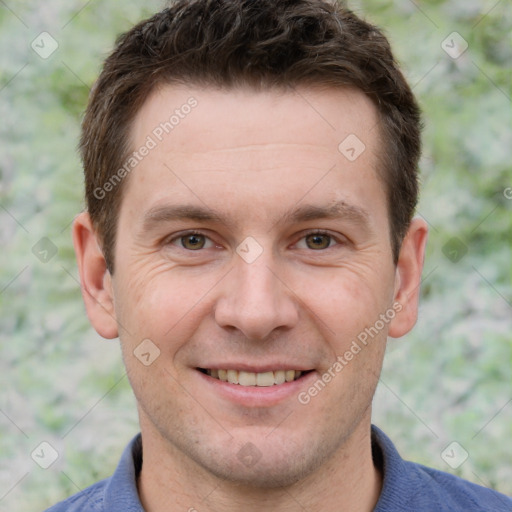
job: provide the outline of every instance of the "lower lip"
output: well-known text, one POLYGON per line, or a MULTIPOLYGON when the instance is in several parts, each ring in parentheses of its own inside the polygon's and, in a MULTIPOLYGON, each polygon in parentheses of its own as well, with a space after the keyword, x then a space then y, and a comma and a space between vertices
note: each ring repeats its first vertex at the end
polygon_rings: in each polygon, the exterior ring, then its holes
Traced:
POLYGON ((206 385, 210 386, 213 391, 220 396, 240 405, 251 407, 267 407, 279 404, 281 402, 292 397, 296 398, 300 392, 310 386, 311 382, 315 380, 316 372, 312 371, 291 382, 286 382, 282 384, 264 387, 262 386, 245 386, 229 383, 209 376, 198 370, 195 370, 206 385))

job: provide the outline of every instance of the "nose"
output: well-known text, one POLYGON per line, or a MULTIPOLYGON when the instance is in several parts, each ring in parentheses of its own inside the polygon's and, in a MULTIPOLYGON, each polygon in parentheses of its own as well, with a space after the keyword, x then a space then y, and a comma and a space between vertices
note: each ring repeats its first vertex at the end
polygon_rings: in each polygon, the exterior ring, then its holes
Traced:
POLYGON ((235 328, 240 331, 250 340, 263 341, 276 329, 290 329, 296 324, 299 317, 298 304, 293 292, 285 283, 279 274, 278 267, 272 264, 272 257, 264 257, 265 251, 256 261, 249 263, 235 255, 235 266, 223 281, 223 287, 215 307, 215 318, 218 325, 224 328, 235 328))

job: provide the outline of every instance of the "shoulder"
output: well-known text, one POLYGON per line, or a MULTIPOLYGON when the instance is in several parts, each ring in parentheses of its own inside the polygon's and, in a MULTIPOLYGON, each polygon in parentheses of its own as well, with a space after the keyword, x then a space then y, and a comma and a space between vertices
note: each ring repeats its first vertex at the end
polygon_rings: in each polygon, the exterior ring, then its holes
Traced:
POLYGON ((138 496, 136 479, 142 464, 142 448, 141 437, 138 433, 125 448, 117 467, 112 476, 96 483, 63 501, 49 508, 45 512, 144 512, 138 496))
POLYGON ((58 503, 46 510, 45 512, 104 512, 104 499, 105 489, 110 479, 110 478, 98 482, 78 493, 61 502, 58 503))
POLYGON ((408 512, 412 510, 416 512, 425 512, 435 510, 439 512, 512 512, 512 499, 498 492, 470 482, 451 474, 402 459, 391 440, 380 430, 372 425, 372 437, 374 460, 381 468, 383 475, 383 485, 380 497, 374 512, 408 512))
POLYGON ((476 511, 481 512, 512 512, 512 499, 494 490, 473 483, 451 474, 411 462, 405 462, 405 466, 412 478, 420 488, 416 498, 411 496, 412 503, 417 500, 419 506, 422 502, 429 506, 435 505, 439 511, 462 512, 476 511))

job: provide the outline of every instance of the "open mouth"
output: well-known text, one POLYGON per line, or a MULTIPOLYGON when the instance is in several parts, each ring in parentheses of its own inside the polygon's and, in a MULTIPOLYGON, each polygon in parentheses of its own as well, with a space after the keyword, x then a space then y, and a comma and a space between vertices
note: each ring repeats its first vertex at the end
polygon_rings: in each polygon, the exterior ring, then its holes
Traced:
POLYGON ((278 385, 297 380, 312 370, 305 371, 293 370, 280 370, 257 373, 231 369, 227 370, 219 369, 212 369, 196 368, 201 372, 213 378, 233 384, 244 386, 248 386, 269 387, 274 385, 278 385))

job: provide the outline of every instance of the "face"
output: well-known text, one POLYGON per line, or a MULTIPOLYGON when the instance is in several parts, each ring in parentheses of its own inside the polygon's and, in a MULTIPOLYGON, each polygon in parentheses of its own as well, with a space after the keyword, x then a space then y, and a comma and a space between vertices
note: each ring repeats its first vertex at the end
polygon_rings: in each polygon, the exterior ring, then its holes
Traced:
POLYGON ((235 90, 227 91, 166 86, 150 96, 133 123, 133 149, 146 145, 149 135, 156 143, 127 178, 118 223, 114 276, 105 275, 103 283, 112 308, 110 317, 88 313, 99 332, 107 336, 119 333, 125 364, 138 404, 143 436, 158 438, 169 456, 187 461, 219 477, 260 486, 283 486, 305 477, 342 450, 358 429, 368 429, 370 405, 380 373, 386 338, 409 329, 411 322, 403 320, 406 313, 404 285, 412 286, 406 263, 393 264, 385 191, 376 171, 380 146, 377 127, 377 113, 371 102, 358 91, 299 89, 295 92, 235 90), (157 129, 177 109, 188 103, 195 106, 181 110, 182 116, 168 134, 157 129))

